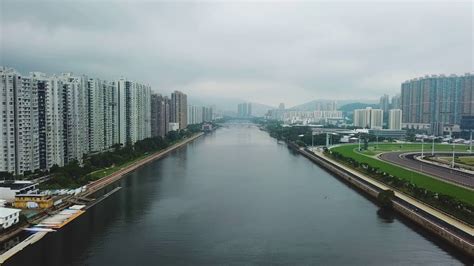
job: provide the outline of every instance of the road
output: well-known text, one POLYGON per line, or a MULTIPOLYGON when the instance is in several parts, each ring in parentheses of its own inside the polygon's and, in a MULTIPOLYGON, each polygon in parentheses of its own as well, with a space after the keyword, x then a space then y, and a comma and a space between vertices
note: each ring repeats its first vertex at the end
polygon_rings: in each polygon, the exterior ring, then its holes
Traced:
POLYGON ((417 160, 413 158, 413 154, 404 155, 408 152, 390 152, 379 155, 379 158, 385 161, 410 169, 428 174, 435 177, 439 179, 445 180, 471 188, 474 188, 474 176, 467 173, 465 173, 451 169, 435 165, 422 162, 417 160))

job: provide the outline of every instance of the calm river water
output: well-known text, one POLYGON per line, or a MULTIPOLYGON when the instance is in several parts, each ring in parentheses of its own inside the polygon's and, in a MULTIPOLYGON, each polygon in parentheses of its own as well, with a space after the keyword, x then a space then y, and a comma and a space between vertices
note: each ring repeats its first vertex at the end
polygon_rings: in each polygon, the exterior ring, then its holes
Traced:
POLYGON ((143 167, 119 182, 122 189, 92 208, 79 218, 58 232, 50 233, 39 242, 27 248, 8 261, 8 265, 192 265, 239 264, 346 265, 415 264, 448 265, 469 263, 469 260, 396 215, 380 213, 375 204, 305 158, 296 154, 253 125, 243 124, 231 124, 196 141, 160 160, 143 167))

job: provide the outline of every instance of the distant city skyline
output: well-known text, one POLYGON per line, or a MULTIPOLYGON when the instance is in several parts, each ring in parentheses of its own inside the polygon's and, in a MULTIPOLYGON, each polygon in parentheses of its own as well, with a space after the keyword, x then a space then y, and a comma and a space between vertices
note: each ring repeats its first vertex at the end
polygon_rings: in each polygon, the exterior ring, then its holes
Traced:
POLYGON ((168 93, 178 89, 192 95, 228 97, 275 106, 283 101, 289 107, 316 99, 331 99, 336 100, 360 98, 378 100, 384 93, 392 96, 399 93, 401 82, 428 74, 462 75, 466 72, 472 72, 473 53, 472 48, 472 2, 364 3, 339 2, 283 3, 173 3, 154 2, 122 3, 70 1, 63 3, 40 1, 18 1, 4 0, 1 4, 2 14, 0 21, 2 33, 0 65, 13 67, 23 73, 39 70, 49 73, 57 73, 64 70, 87 75, 95 74, 106 79, 116 78, 116 73, 124 73, 128 79, 148 81, 155 92, 168 93))

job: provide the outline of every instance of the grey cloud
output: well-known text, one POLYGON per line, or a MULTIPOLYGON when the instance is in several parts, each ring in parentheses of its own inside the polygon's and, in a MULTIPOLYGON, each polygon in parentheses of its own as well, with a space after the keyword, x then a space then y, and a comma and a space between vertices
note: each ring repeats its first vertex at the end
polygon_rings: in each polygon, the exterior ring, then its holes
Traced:
POLYGON ((193 94, 226 96, 259 101, 273 105, 285 100, 290 105, 318 98, 375 98, 384 93, 396 93, 404 80, 421 75, 435 73, 462 73, 472 71, 472 2, 417 2, 382 3, 368 2, 259 3, 182 3, 156 2, 66 1, 17 1, 3 0, 1 4, 1 64, 15 67, 22 71, 43 70, 47 72, 71 71, 107 78, 113 78, 123 75, 150 83, 155 90, 165 92, 178 88, 193 94))

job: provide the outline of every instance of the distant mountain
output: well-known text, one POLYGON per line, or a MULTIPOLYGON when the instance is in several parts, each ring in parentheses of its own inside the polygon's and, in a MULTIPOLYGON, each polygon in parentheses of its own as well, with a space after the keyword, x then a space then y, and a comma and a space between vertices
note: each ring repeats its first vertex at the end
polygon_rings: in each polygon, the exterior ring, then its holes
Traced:
POLYGON ((338 107, 338 109, 340 109, 339 107, 355 103, 353 104, 359 103, 367 106, 372 104, 372 105, 377 103, 379 101, 375 100, 363 100, 365 99, 357 100, 336 100, 322 99, 318 99, 320 100, 315 100, 302 104, 290 108, 288 108, 292 110, 307 111, 311 111, 316 110, 318 105, 320 105, 324 108, 326 104, 331 103, 335 101, 338 107))
POLYGON ((342 111, 347 114, 354 113, 352 112, 356 109, 364 109, 367 107, 375 108, 379 108, 379 104, 370 104, 366 103, 356 102, 357 103, 352 103, 346 104, 338 108, 338 110, 342 111))

